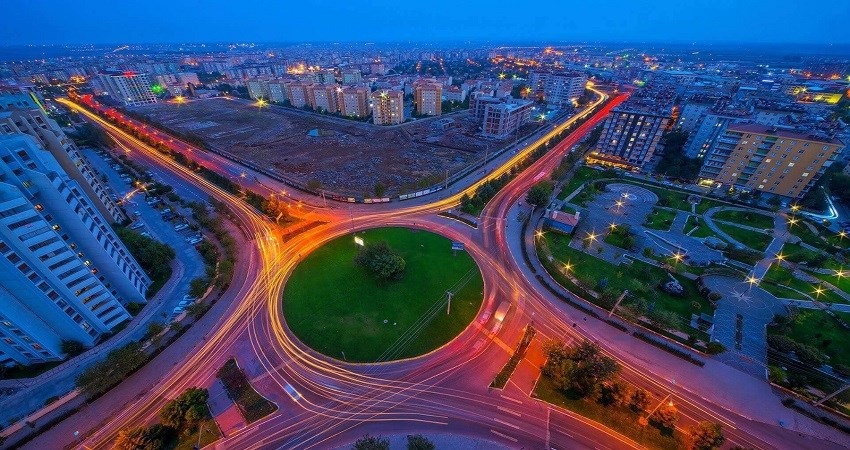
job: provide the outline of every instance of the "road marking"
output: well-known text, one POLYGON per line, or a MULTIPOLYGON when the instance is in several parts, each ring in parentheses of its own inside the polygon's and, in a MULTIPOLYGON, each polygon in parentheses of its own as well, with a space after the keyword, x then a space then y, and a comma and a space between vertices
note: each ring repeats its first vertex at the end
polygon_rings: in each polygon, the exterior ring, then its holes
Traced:
POLYGON ((494 434, 501 437, 509 440, 516 443, 517 441, 518 443, 518 439, 517 439, 505 434, 492 429, 490 431, 494 434))
POLYGON ((476 351, 481 348, 485 341, 483 338, 479 338, 473 346, 473 351, 476 351))
POLYGON ((520 428, 519 426, 506 421, 502 420, 498 418, 494 418, 494 421, 503 425, 511 427, 515 429, 520 430, 520 428))
POLYGON ((520 417, 523 415, 520 413, 501 406, 497 406, 497 409, 501 411, 515 416, 516 417, 520 417))
POLYGON ((521 405, 524 403, 520 400, 516 399, 502 395, 500 395, 501 398, 519 405, 521 405))

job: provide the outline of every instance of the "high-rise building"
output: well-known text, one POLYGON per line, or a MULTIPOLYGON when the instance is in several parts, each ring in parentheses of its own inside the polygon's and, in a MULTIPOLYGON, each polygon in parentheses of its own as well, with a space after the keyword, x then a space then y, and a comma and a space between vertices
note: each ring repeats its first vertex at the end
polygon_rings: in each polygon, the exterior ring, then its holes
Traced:
POLYGON ((338 111, 339 104, 338 95, 341 88, 337 85, 313 85, 310 97, 311 101, 311 105, 315 110, 320 111, 334 113, 338 111))
POLYGON ((646 90, 635 94, 627 101, 613 109, 604 123, 602 133, 595 149, 588 157, 588 162, 630 169, 641 169, 651 160, 658 148, 662 136, 670 127, 673 122, 673 92, 667 91, 662 92, 646 90))
POLYGON ((532 72, 529 76, 529 84, 533 91, 543 95, 545 101, 551 104, 563 106, 572 104, 572 102, 583 95, 587 81, 587 77, 585 74, 576 72, 532 72))
POLYGON ((498 104, 503 102, 503 99, 498 98, 491 95, 488 95, 480 91, 475 91, 470 96, 469 109, 477 120, 482 121, 485 115, 486 107, 491 104, 498 104))
POLYGON ((74 340, 90 346, 102 335, 131 317, 124 306, 131 302, 144 302, 149 279, 104 218, 92 204, 78 183, 66 175, 60 164, 30 136, 19 134, 0 137, 0 266, 0 364, 28 364, 60 359, 62 340, 74 340))
POLYGON ((441 115, 442 97, 442 84, 432 80, 422 79, 413 82, 414 99, 417 114, 422 115, 437 116, 441 115))
POLYGON ((287 100, 287 82, 279 81, 269 81, 268 84, 268 100, 272 102, 278 103, 282 103, 287 100))
POLYGON ((269 99, 271 95, 270 90, 269 82, 266 80, 256 79, 246 81, 246 87, 248 91, 250 98, 254 100, 265 99, 269 99))
POLYGON ((362 82, 362 76, 360 70, 356 69, 350 69, 342 71, 342 84, 347 85, 351 85, 358 84, 362 82))
POLYGON ((830 165, 835 161, 844 144, 839 140, 827 137, 784 130, 760 124, 731 124, 706 155, 700 174, 700 182, 751 191, 759 191, 783 197, 800 198, 806 194, 830 165))
POLYGON ((0 111, 0 135, 26 134, 34 138, 41 147, 48 150, 60 165, 69 177, 77 182, 101 214, 112 222, 117 223, 124 223, 128 218, 111 197, 114 193, 107 185, 100 180, 99 175, 88 163, 72 140, 68 138, 56 122, 45 115, 41 109, 14 110, 0 111))
POLYGON ((534 106, 533 102, 526 100, 511 99, 505 102, 493 104, 488 104, 485 109, 482 135, 501 139, 505 138, 516 131, 530 119, 534 106))
POLYGON ((345 87, 339 95, 339 110, 342 115, 352 117, 363 118, 369 116, 369 108, 368 103, 369 89, 365 87, 345 87))
POLYGON ((307 105, 312 105, 311 96, 313 83, 306 83, 297 82, 287 84, 287 96, 290 103, 293 107, 301 108, 307 105))
POLYGON ((384 90, 380 91, 376 91, 371 94, 372 103, 373 119, 374 124, 379 125, 392 125, 404 122, 404 115, 403 92, 392 90, 384 90))
POLYGON ((109 72, 101 73, 98 77, 109 96, 125 106, 136 106, 157 103, 157 98, 151 88, 152 83, 146 73, 138 73, 137 72, 109 72))

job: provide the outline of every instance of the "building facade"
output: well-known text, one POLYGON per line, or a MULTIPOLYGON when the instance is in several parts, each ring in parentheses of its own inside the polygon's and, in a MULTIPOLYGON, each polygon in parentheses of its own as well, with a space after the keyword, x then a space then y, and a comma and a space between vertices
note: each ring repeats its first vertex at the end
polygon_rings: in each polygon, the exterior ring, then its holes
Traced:
POLYGON ((482 131, 484 136, 502 139, 517 131, 524 124, 528 122, 534 109, 534 104, 530 101, 513 99, 504 103, 488 104, 485 108, 482 131))
POLYGON ((368 103, 369 89, 365 87, 345 87, 339 95, 339 110, 342 115, 350 117, 363 118, 369 116, 369 108, 368 103))
POLYGON ((125 106, 137 106, 157 103, 157 98, 151 88, 151 81, 147 73, 123 72, 108 72, 100 74, 98 77, 109 96, 125 106))
POLYGON ((573 101, 577 99, 583 95, 587 81, 587 75, 576 72, 532 72, 529 76, 529 85, 535 93, 543 95, 544 100, 548 103, 561 106, 572 105, 573 101))
POLYGON ((420 115, 437 116, 441 115, 442 97, 442 85, 437 82, 429 80, 418 80, 413 83, 414 99, 416 106, 416 112, 420 115))
POLYGON ((627 106, 613 109, 603 126, 603 130, 595 150, 589 156, 600 163, 629 169, 642 168, 651 160, 658 148, 662 136, 669 126, 671 121, 671 115, 661 110, 655 111, 647 109, 635 109, 627 106))
POLYGON ((394 125, 404 122, 404 105, 403 92, 391 90, 374 91, 371 96, 372 102, 372 111, 374 124, 379 125, 394 125))
POLYGON ((338 106, 339 104, 338 95, 340 87, 334 84, 335 85, 313 85, 310 97, 313 109, 318 111, 334 113, 338 112, 338 106))
POLYGON ((836 160, 839 152, 844 146, 842 142, 835 139, 783 130, 760 124, 731 124, 707 154, 700 173, 702 184, 711 184, 750 191, 758 191, 794 199, 800 198, 806 194, 830 165, 836 160))
POLYGON ((22 135, 0 136, 0 276, 0 360, 0 364, 29 364, 60 359, 62 340, 74 340, 90 346, 102 335, 131 317, 124 306, 131 302, 145 302, 145 294, 150 281, 104 218, 84 194, 79 184, 67 176, 58 162, 30 136, 22 135))

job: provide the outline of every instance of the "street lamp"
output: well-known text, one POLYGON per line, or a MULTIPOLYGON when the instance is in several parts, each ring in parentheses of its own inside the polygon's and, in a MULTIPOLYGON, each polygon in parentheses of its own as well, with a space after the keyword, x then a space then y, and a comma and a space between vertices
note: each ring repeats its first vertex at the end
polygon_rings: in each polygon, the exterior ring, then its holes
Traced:
POLYGON ((816 294, 816 298, 820 299, 819 298, 824 292, 825 291, 821 285, 818 285, 815 289, 814 293, 816 294))
POLYGON ((759 285, 758 284, 760 280, 757 278, 752 274, 750 274, 746 280, 746 281, 749 285, 750 289, 755 285, 759 285))
POLYGON ((258 109, 262 109, 263 107, 267 106, 268 102, 265 100, 261 98, 259 99, 258 99, 256 104, 258 108, 258 109))
POLYGON ((775 255, 775 259, 780 263, 785 260, 785 254, 784 256, 781 252, 775 255))

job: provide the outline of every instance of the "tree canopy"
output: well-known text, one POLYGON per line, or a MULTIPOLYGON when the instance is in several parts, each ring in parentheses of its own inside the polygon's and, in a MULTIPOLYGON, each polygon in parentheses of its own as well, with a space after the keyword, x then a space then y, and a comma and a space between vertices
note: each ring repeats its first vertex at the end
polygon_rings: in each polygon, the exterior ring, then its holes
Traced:
MULTIPOLYGON (((586 340, 573 347, 567 347, 562 341, 554 341, 547 344, 545 349, 548 359, 543 368, 543 374, 550 378, 556 388, 563 390, 571 390, 582 397, 595 392, 605 383, 612 381, 621 368, 616 361, 602 353, 598 345, 586 340)), ((616 397, 620 397, 618 392, 616 397)))
POLYGON ((547 205, 552 194, 553 188, 553 183, 547 180, 538 183, 529 190, 526 196, 526 202, 531 205, 538 207, 542 207, 547 205))
POLYGON ((403 275, 406 266, 406 262, 397 252, 392 249, 386 241, 366 243, 358 252, 355 256, 354 260, 355 264, 362 267, 379 279, 384 281, 400 279, 403 275))

